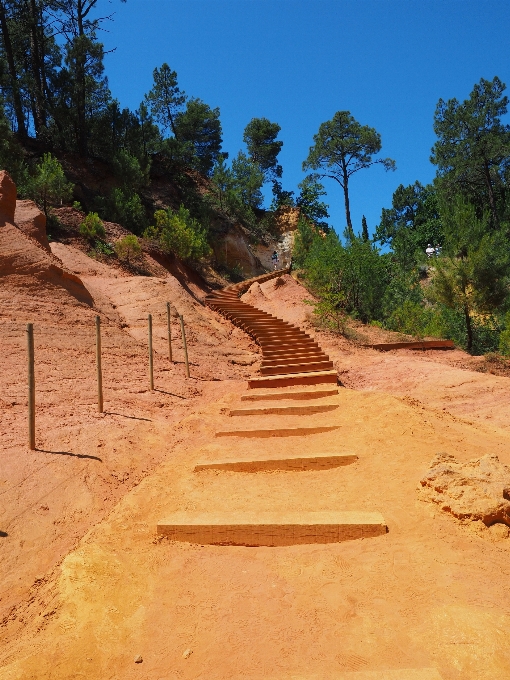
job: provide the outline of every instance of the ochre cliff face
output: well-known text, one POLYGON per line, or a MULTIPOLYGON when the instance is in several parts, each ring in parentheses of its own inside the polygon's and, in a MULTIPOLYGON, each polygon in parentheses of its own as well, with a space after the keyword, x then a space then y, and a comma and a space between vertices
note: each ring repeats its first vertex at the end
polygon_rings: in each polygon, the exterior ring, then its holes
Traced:
POLYGON ((15 225, 24 233, 37 241, 46 251, 50 252, 50 248, 47 236, 46 227, 46 217, 32 200, 17 200, 16 205, 14 219, 15 225))

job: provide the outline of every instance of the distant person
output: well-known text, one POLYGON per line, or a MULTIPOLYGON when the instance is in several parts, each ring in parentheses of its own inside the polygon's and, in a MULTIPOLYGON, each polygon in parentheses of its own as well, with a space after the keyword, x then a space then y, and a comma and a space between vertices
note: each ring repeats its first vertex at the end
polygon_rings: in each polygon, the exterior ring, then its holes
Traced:
POLYGON ((275 272, 277 269, 279 260, 277 251, 275 250, 272 255, 271 258, 275 272))
POLYGON ((441 247, 438 243, 435 247, 435 256, 438 257, 441 255, 441 247))
POLYGON ((429 258, 433 257, 436 253, 435 248, 430 244, 429 243, 425 251, 428 258, 429 258))

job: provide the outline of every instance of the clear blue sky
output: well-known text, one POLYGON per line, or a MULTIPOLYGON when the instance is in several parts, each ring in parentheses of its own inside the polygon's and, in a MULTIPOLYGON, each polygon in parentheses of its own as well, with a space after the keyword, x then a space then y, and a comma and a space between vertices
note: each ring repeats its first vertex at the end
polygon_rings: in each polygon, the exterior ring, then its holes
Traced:
MULTIPOLYGON (((371 232, 378 223, 382 207, 390 207, 393 192, 400 183, 430 182, 436 172, 428 159, 434 139, 433 114, 439 98, 466 99, 479 78, 491 79, 497 74, 510 88, 510 3, 505 0, 127 0, 126 4, 113 0, 110 5, 100 0, 98 10, 117 12, 103 37, 106 49, 117 48, 104 59, 111 90, 122 105, 135 110, 152 84, 152 70, 166 61, 178 75, 179 85, 186 93, 220 109, 225 151, 234 156, 242 146, 243 129, 252 117, 266 117, 281 125, 283 188, 295 191, 304 174, 300 168, 321 122, 331 119, 337 110, 349 110, 360 123, 375 127, 382 137, 382 156, 395 159, 398 171, 386 173, 381 166, 361 171, 352 177, 350 194, 354 231, 361 230, 361 216, 365 214, 371 232)), ((341 187, 332 180, 325 180, 332 224, 340 234, 346 224, 341 187)))

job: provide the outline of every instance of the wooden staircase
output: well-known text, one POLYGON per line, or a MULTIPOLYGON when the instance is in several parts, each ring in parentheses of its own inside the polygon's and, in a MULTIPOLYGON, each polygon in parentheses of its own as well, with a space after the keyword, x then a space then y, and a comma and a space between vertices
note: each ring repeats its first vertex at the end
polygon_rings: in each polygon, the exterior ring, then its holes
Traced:
POLYGON ((337 375, 329 358, 312 338, 298 327, 241 301, 239 297, 255 282, 261 283, 284 274, 290 270, 286 269, 265 274, 243 282, 231 285, 206 297, 206 304, 223 315, 254 338, 261 348, 263 357, 260 371, 262 378, 249 381, 249 387, 278 387, 286 385, 337 383, 337 375))

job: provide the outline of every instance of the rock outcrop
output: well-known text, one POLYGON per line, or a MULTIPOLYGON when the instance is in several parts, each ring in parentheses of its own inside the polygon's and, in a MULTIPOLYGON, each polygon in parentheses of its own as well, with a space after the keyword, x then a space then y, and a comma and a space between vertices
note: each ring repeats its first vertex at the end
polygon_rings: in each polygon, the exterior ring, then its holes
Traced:
POLYGON ((10 176, 6 171, 0 170, 0 226, 6 222, 13 223, 16 206, 16 187, 10 176))
POLYGON ((14 223, 23 233, 36 240, 47 252, 51 252, 47 236, 46 227, 46 217, 32 200, 17 200, 14 217, 14 223))
MULTIPOLYGON (((16 199, 16 187, 8 174, 2 171, 0 175, 0 280, 9 277, 11 286, 29 288, 44 283, 64 288, 75 298, 89 306, 93 306, 93 299, 79 277, 65 269, 59 259, 51 252, 49 245, 45 248, 35 236, 27 234, 15 225, 16 199)), ((36 229, 37 220, 38 209, 32 204, 27 206, 27 210, 19 214, 26 217, 27 224, 32 221, 32 228, 36 229)), ((4 298, 1 304, 8 304, 4 298)), ((24 201, 25 204, 31 204, 31 201, 24 201)))
POLYGON ((421 480, 422 494, 426 499, 439 505, 444 510, 460 520, 482 521, 487 528, 499 522, 510 527, 510 468, 501 463, 496 455, 486 455, 481 458, 464 463, 458 462, 453 455, 440 452, 432 462, 430 469, 421 480))

